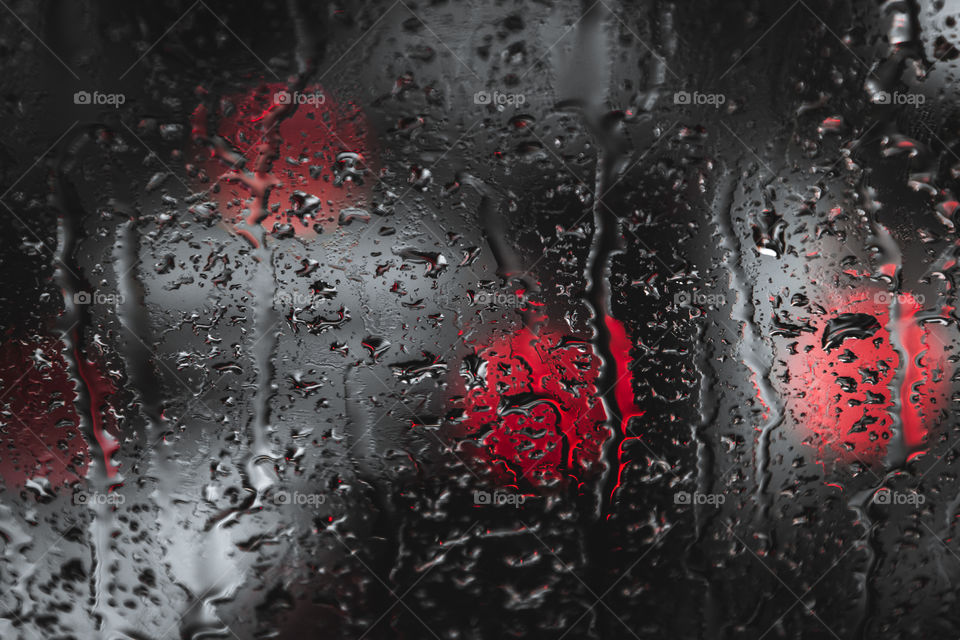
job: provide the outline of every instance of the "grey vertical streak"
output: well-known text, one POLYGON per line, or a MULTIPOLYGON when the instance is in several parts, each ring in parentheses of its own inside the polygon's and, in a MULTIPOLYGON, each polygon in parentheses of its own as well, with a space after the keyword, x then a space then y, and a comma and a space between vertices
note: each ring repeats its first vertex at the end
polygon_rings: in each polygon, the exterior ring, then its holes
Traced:
MULTIPOLYGON (((114 248, 116 279, 121 301, 118 305, 122 328, 133 334, 120 344, 120 350, 124 360, 128 380, 131 384, 135 399, 139 400, 143 417, 146 423, 146 432, 140 444, 148 446, 154 443, 162 424, 162 382, 153 365, 154 356, 149 345, 155 344, 145 301, 144 288, 140 278, 140 262, 141 245, 137 220, 129 219, 120 226, 114 248)), ((160 468, 159 478, 167 476, 162 456, 154 456, 157 464, 160 468)))
MULTIPOLYGON (((871 607, 877 596, 876 590, 872 586, 874 575, 885 555, 883 543, 874 533, 878 528, 871 517, 869 507, 877 490, 885 484, 886 476, 869 488, 851 497, 849 504, 864 527, 864 534, 858 541, 863 547, 867 556, 866 569, 855 577, 862 593, 857 605, 858 619, 858 638, 867 638, 871 607)), ((901 414, 903 406, 901 387, 905 378, 909 355, 902 342, 900 328, 900 304, 897 296, 890 296, 887 328, 891 346, 897 355, 898 362, 891 384, 887 387, 890 394, 891 439, 888 444, 886 464, 888 469, 896 470, 905 464, 910 454, 906 442, 901 414)), ((879 259, 878 264, 872 265, 875 277, 888 282, 895 291, 900 291, 902 262, 902 254, 898 245, 885 226, 876 219, 881 205, 875 201, 873 188, 862 186, 861 191, 871 230, 868 246, 874 249, 879 259), (891 264, 895 266, 893 279, 883 275, 881 267, 885 264, 891 264)), ((889 471, 887 477, 897 472, 889 471)))
POLYGON ((731 197, 724 207, 715 213, 717 225, 721 232, 724 263, 731 275, 731 287, 738 294, 732 318, 742 325, 742 340, 740 349, 744 363, 752 373, 762 401, 769 412, 769 416, 762 426, 756 452, 757 484, 757 498, 761 508, 761 517, 767 516, 773 500, 769 494, 769 485, 772 473, 770 469, 770 448, 773 431, 783 423, 784 411, 781 399, 772 386, 770 380, 773 355, 766 353, 755 318, 754 293, 744 267, 743 244, 737 233, 733 212, 735 199, 731 197))
POLYGON ((472 187, 480 196, 477 215, 482 234, 497 264, 497 276, 501 278, 503 284, 508 285, 516 280, 528 291, 535 292, 540 290, 537 277, 521 269, 521 260, 513 246, 507 239, 508 229, 500 208, 504 196, 479 178, 470 174, 461 174, 458 179, 465 185, 472 187))
MULTIPOLYGON (((909 362, 909 354, 903 345, 900 328, 900 304, 897 296, 890 296, 887 330, 890 338, 891 346, 897 355, 898 362, 892 382, 889 387, 891 409, 890 410, 892 437, 888 445, 888 454, 886 462, 889 467, 898 467, 905 463, 910 453, 906 443, 902 417, 903 403, 901 396, 901 389, 909 362)), ((877 256, 877 262, 871 266, 875 277, 886 282, 896 292, 900 292, 903 260, 902 253, 895 240, 885 226, 877 219, 881 205, 875 200, 875 189, 863 184, 860 191, 868 219, 871 233, 867 244, 877 256), (883 265, 892 265, 894 273, 892 278, 883 273, 883 265)))
POLYGON ((287 0, 287 5, 295 37, 295 55, 297 62, 297 69, 299 77, 306 78, 316 70, 316 58, 321 53, 311 32, 307 27, 304 15, 304 11, 299 0, 287 0))
POLYGON ((594 489, 594 517, 600 520, 610 507, 610 495, 616 482, 615 456, 622 439, 620 414, 615 395, 616 378, 615 359, 611 349, 609 332, 606 321, 611 311, 609 275, 612 256, 622 251, 619 222, 616 216, 600 195, 605 193, 616 177, 616 169, 625 150, 613 134, 605 130, 605 102, 609 89, 609 48, 606 18, 613 19, 602 5, 596 4, 586 12, 575 30, 577 55, 559 64, 557 84, 561 99, 571 96, 583 100, 584 117, 598 140, 599 148, 593 190, 597 195, 592 204, 594 231, 584 269, 584 302, 590 311, 593 333, 591 341, 600 364, 596 385, 606 416, 604 427, 608 434, 602 449, 604 470, 594 489), (592 73, 584 73, 585 68, 592 69, 592 73))
POLYGON ((277 286, 274 274, 273 249, 266 246, 267 236, 265 230, 261 230, 260 245, 253 254, 258 263, 251 292, 255 313, 251 349, 256 371, 256 387, 253 415, 251 419, 251 451, 246 468, 248 481, 259 499, 264 491, 274 483, 274 477, 264 469, 264 463, 271 463, 275 456, 268 435, 271 417, 270 402, 274 394, 275 365, 274 360, 279 341, 279 327, 280 315, 274 307, 274 295, 277 286))
POLYGON ((855 609, 858 620, 856 637, 867 640, 867 628, 871 606, 876 598, 876 591, 871 586, 874 574, 884 554, 882 541, 876 535, 878 528, 869 512, 869 508, 876 492, 885 481, 881 480, 877 485, 852 496, 848 504, 855 513, 863 529, 863 534, 857 541, 866 557, 865 567, 863 571, 855 572, 855 579, 859 587, 860 595, 856 602, 855 609))
MULTIPOLYGON (((719 425, 720 399, 716 390, 720 382, 720 373, 717 366, 716 351, 706 339, 711 325, 700 325, 697 342, 701 345, 697 358, 700 375, 698 409, 698 422, 691 425, 691 440, 696 443, 697 463, 696 491, 704 495, 723 490, 722 486, 716 486, 713 481, 716 471, 716 456, 707 437, 707 430, 713 425, 719 425)), ((702 637, 712 640, 723 637, 724 629, 720 607, 721 598, 717 592, 717 582, 709 572, 709 562, 694 569, 689 566, 690 555, 696 546, 703 544, 705 532, 711 521, 723 514, 721 510, 693 500, 695 535, 687 547, 684 562, 689 575, 703 585, 705 596, 703 620, 701 629, 702 637)), ((710 209, 717 224, 717 211, 729 211, 732 205, 737 184, 736 176, 727 171, 719 182, 710 209)))
MULTIPOLYGON (((92 492, 105 494, 112 484, 123 482, 122 476, 108 477, 104 460, 104 452, 95 433, 92 400, 90 392, 80 370, 81 347, 85 328, 89 323, 89 312, 74 303, 74 295, 85 288, 76 275, 79 271, 76 256, 86 215, 79 195, 67 176, 62 159, 56 175, 55 196, 60 213, 58 220, 58 240, 55 258, 55 281, 62 289, 64 300, 64 311, 58 319, 58 328, 63 335, 63 355, 67 370, 76 390, 75 406, 81 432, 88 445, 89 457, 85 488, 92 492)), ((106 587, 109 577, 111 533, 115 525, 111 504, 91 499, 87 504, 92 516, 87 530, 91 540, 90 605, 99 632, 105 637, 114 637, 115 630, 122 621, 107 602, 109 597, 106 587)), ((73 146, 70 151, 75 152, 81 143, 73 146)))
POLYGON ((344 413, 347 419, 347 440, 349 444, 349 451, 359 475, 368 482, 376 478, 378 473, 376 436, 375 429, 377 425, 370 409, 363 401, 363 390, 371 386, 361 378, 362 370, 359 365, 351 364, 346 367, 344 375, 344 413))

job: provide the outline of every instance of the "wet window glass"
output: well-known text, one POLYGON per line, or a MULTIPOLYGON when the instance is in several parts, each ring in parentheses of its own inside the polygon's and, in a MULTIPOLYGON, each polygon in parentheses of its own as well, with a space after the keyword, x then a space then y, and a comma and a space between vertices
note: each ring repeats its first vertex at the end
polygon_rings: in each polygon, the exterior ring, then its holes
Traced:
POLYGON ((960 634, 954 603, 960 573, 957 396, 960 116, 956 107, 960 5, 956 2, 616 1, 593 2, 210 0, 42 2, 0 1, 0 265, 0 638, 12 640, 390 639, 949 638, 960 634))

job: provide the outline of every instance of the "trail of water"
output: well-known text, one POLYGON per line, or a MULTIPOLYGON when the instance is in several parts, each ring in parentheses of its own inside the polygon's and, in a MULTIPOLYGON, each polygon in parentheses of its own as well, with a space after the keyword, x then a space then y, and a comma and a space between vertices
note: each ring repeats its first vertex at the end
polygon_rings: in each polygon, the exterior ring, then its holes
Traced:
MULTIPOLYGON (((89 323, 89 313, 84 306, 75 303, 75 295, 85 289, 78 277, 80 270, 75 257, 85 213, 78 194, 65 175, 61 173, 57 175, 57 203, 60 210, 54 279, 64 294, 64 311, 57 321, 58 328, 63 335, 63 357, 76 391, 75 405, 80 429, 88 445, 90 453, 85 488, 87 495, 97 494, 106 495, 113 484, 123 482, 123 476, 112 473, 110 457, 116 445, 104 438, 101 427, 101 414, 104 400, 100 391, 91 385, 92 375, 84 375, 86 366, 82 350, 82 338, 89 323)), ((123 624, 121 616, 108 604, 109 596, 111 553, 111 532, 114 526, 113 507, 104 501, 88 499, 87 504, 92 516, 87 530, 91 541, 90 602, 91 616, 101 637, 112 637, 123 624)))
POLYGON ((772 497, 769 492, 769 486, 772 475, 770 468, 770 447, 773 431, 782 425, 784 417, 783 404, 770 382, 772 359, 761 338, 760 330, 755 321, 756 310, 753 300, 754 293, 743 264, 743 248, 736 231, 733 215, 734 199, 732 191, 736 186, 734 181, 726 187, 732 192, 724 198, 724 207, 718 207, 714 214, 714 221, 721 234, 724 255, 723 262, 731 274, 731 287, 737 294, 732 318, 741 324, 741 354, 744 362, 751 372, 762 403, 768 414, 761 428, 757 446, 757 500, 760 506, 760 517, 766 517, 772 504, 772 497))

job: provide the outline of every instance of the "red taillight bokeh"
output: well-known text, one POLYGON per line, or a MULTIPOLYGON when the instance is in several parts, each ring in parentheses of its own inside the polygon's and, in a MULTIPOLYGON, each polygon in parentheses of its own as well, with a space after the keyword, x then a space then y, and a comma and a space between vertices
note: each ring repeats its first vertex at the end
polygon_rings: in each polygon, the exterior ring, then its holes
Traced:
MULTIPOLYGON (((604 468, 602 447, 610 435, 607 425, 609 416, 597 386, 601 363, 591 342, 548 329, 536 332, 524 327, 479 349, 464 365, 461 374, 463 415, 453 435, 464 440, 463 451, 478 461, 495 468, 496 482, 517 486, 524 482, 536 487, 549 487, 569 480, 580 483, 595 479, 604 468)), ((627 420, 643 414, 634 404, 628 339, 622 325, 611 318, 606 322, 610 331, 617 382, 613 391, 622 424, 615 425, 625 436, 627 420)))
POLYGON ((946 408, 950 391, 944 327, 919 322, 918 315, 923 308, 917 298, 908 294, 896 296, 896 307, 891 305, 894 295, 874 284, 849 290, 823 293, 823 306, 829 312, 804 314, 805 329, 789 342, 786 353, 778 353, 773 378, 784 399, 785 408, 797 430, 797 439, 816 448, 820 462, 833 461, 875 463, 886 457, 894 432, 894 418, 899 416, 903 447, 909 453, 915 453, 923 448, 927 434, 946 408), (866 335, 835 336, 833 340, 825 338, 832 320, 854 316, 875 318, 874 328, 866 335), (892 307, 897 310, 893 322, 890 316, 892 307))
POLYGON ((370 135, 363 111, 355 104, 338 102, 317 86, 291 92, 284 84, 261 84, 249 93, 223 97, 214 110, 199 105, 190 117, 194 146, 188 171, 197 187, 208 190, 208 200, 217 204, 220 216, 228 223, 246 222, 262 224, 267 230, 309 237, 335 228, 343 217, 361 215, 370 207, 370 187, 377 178, 369 173, 370 135))

